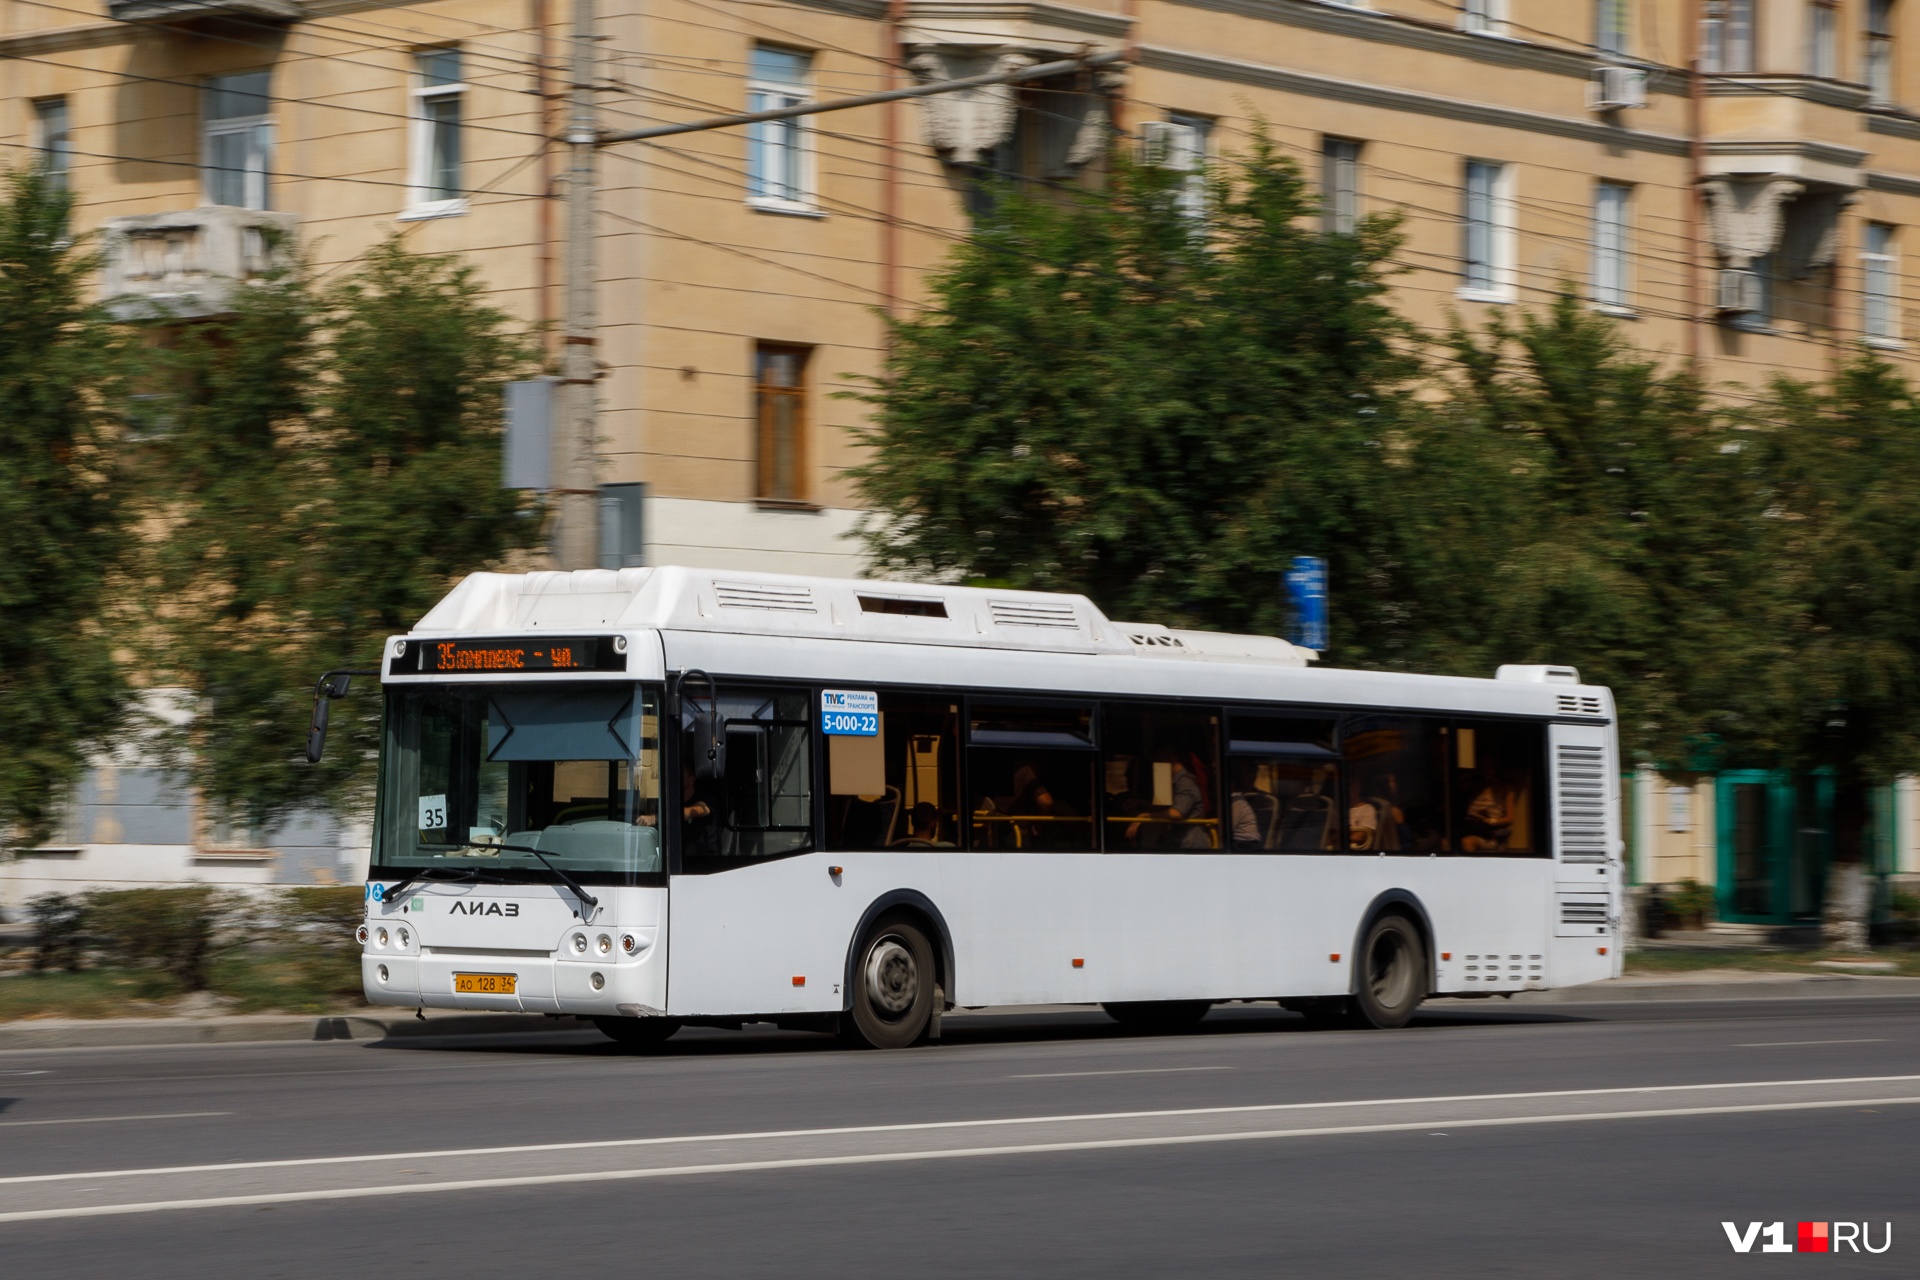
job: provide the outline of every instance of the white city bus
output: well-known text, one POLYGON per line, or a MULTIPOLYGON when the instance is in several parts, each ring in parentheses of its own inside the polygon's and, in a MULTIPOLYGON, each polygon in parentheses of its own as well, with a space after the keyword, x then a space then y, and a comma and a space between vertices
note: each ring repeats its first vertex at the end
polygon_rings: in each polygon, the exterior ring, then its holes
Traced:
POLYGON ((1271 1000, 1330 1024, 1400 1026, 1429 995, 1484 996, 1606 979, 1621 968, 1619 777, 1611 695, 1563 667, 1503 667, 1493 680, 1322 669, 1285 641, 1111 621, 1081 596, 669 568, 471 576, 384 653, 385 725, 364 938, 364 990, 374 1004, 581 1015, 622 1043, 654 1045, 685 1024, 810 1026, 883 1048, 936 1038, 944 1009, 1097 1002, 1123 1023, 1174 1030, 1224 1001, 1271 1000))

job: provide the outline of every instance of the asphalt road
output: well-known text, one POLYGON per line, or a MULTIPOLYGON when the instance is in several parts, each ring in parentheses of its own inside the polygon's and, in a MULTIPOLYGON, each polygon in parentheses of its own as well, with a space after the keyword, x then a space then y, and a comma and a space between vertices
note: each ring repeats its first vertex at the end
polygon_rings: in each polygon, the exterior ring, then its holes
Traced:
POLYGON ((1094 1011, 951 1018, 942 1044, 893 1054, 851 1052, 806 1034, 686 1031, 657 1056, 633 1057, 590 1035, 365 1044, 353 1042, 0 1052, 0 1276, 21 1277, 660 1276, 1731 1276, 1810 1269, 1829 1274, 1920 1275, 1920 999, 1862 999, 1444 1010, 1396 1033, 1314 1031, 1268 1006, 1219 1009, 1193 1035, 1127 1036, 1094 1011), (1869 1221, 1874 1244, 1892 1223, 1891 1252, 1799 1258, 1734 1254, 1720 1223, 1869 1221))

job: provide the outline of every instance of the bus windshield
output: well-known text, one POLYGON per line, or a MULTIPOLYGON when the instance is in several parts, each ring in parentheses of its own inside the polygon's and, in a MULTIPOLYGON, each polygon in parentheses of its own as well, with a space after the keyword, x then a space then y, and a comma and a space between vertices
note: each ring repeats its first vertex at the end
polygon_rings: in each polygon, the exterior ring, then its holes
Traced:
POLYGON ((385 869, 443 868, 478 873, 483 878, 547 880, 556 870, 593 880, 661 871, 658 690, 624 683, 525 686, 400 687, 389 691, 374 864, 385 869))

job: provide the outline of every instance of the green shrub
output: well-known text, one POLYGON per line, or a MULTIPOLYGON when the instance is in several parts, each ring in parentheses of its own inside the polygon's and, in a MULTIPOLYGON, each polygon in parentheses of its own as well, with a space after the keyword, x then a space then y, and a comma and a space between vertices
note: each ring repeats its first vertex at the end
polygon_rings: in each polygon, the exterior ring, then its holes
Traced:
POLYGON ((1667 888, 1661 896, 1666 908, 1682 927, 1701 927, 1710 919, 1714 905, 1714 889, 1692 878, 1686 878, 1667 888))
POLYGON ((192 992, 206 989, 208 963, 216 953, 246 939, 229 929, 245 902, 239 896, 203 885, 185 887, 103 891, 85 895, 85 922, 95 947, 108 964, 128 964, 166 972, 192 992))
POLYGON ((83 966, 85 945, 85 905, 82 899, 69 895, 55 893, 36 897, 28 906, 34 929, 35 951, 32 968, 38 972, 60 969, 77 973, 83 966))
POLYGON ((1920 920, 1920 894, 1902 890, 1894 890, 1891 894, 1889 904, 1889 913, 1892 918, 1900 920, 1920 920))
POLYGON ((360 994, 361 988, 360 960, 361 948, 353 932, 364 918, 364 886, 298 887, 283 889, 276 894, 268 915, 273 928, 271 950, 291 967, 298 984, 316 997, 360 994))

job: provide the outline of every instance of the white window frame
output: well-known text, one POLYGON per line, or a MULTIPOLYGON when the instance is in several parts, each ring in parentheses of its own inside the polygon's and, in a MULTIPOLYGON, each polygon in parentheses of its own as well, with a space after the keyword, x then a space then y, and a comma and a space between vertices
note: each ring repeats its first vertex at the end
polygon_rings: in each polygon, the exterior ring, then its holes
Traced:
POLYGON ((41 159, 52 182, 60 189, 65 190, 70 186, 73 151, 71 106, 66 95, 54 95, 33 100, 31 104, 33 113, 33 148, 41 159), (50 118, 56 110, 61 121, 57 133, 50 126, 50 118))
POLYGON ((1322 179, 1323 231, 1335 234, 1351 234, 1363 216, 1361 170, 1364 143, 1357 139, 1327 135, 1322 138, 1322 179), (1350 197, 1350 208, 1341 208, 1343 195, 1350 197))
MULTIPOLYGON (((417 51, 409 95, 409 204, 399 216, 403 221, 463 215, 469 211, 469 200, 465 194, 443 198, 433 197, 433 159, 436 124, 427 114, 427 103, 454 99, 461 107, 460 118, 454 128, 464 133, 467 84, 464 79, 465 59, 461 61, 461 81, 451 84, 429 85, 421 60, 423 56, 439 52, 460 52, 453 49, 425 49, 417 51)), ((464 168, 466 159, 463 148, 457 169, 464 168)))
MULTIPOLYGON (((824 216, 817 204, 816 168, 814 133, 805 117, 748 126, 747 205, 759 211, 814 217, 824 216), (791 130, 789 145, 796 156, 796 194, 792 197, 755 192, 754 150, 767 146, 768 129, 791 130)), ((812 78, 815 53, 765 43, 755 46, 806 56, 807 67, 802 84, 757 78, 750 69, 747 90, 747 111, 756 112, 809 103, 814 100, 812 78)))
POLYGON ((1595 0, 1595 46, 1605 57, 1629 57, 1632 49, 1631 28, 1631 0, 1595 0))
POLYGON ((1459 28, 1466 33, 1507 39, 1509 34, 1507 28, 1508 18, 1506 0, 1459 0, 1460 9, 1459 28))
POLYGON ((1868 0, 1866 25, 1863 78, 1869 87, 1871 104, 1878 106, 1892 105, 1896 101, 1894 80, 1895 76, 1893 24, 1894 0, 1868 0))
POLYGON ((1207 163, 1209 158, 1211 137, 1216 124, 1214 118, 1176 111, 1168 114, 1167 123, 1186 130, 1187 148, 1177 164, 1187 175, 1183 182, 1179 202, 1182 213, 1195 220, 1203 219, 1207 212, 1207 163))
POLYGON ((201 139, 202 193, 208 205, 218 205, 214 189, 217 172, 224 172, 214 163, 215 139, 243 135, 253 143, 250 156, 257 155, 262 161, 257 169, 250 164, 241 170, 243 187, 242 203, 234 207, 256 210, 271 209, 271 179, 275 132, 271 114, 226 117, 216 120, 208 115, 208 106, 218 81, 253 73, 208 77, 202 88, 201 139))
POLYGON ((1838 30, 1839 25, 1838 10, 1831 0, 1809 0, 1807 7, 1806 50, 1806 68, 1809 75, 1817 78, 1836 79, 1839 74, 1838 30))
POLYGON ((1884 348, 1900 348, 1904 346, 1900 334, 1900 278, 1897 235, 1896 228, 1889 224, 1870 222, 1864 226, 1860 258, 1862 266, 1862 333, 1867 345, 1884 348), (1884 233, 1884 240, 1879 247, 1875 247, 1875 232, 1884 233))
POLYGON ((1610 315, 1633 316, 1631 262, 1633 198, 1633 187, 1629 184, 1602 180, 1595 185, 1593 207, 1593 248, 1590 291, 1595 308, 1610 315))
POLYGON ((1705 0, 1700 37, 1700 61, 1702 71, 1708 74, 1751 74, 1755 66, 1755 0, 1705 0))
POLYGON ((1509 304, 1517 299, 1517 240, 1514 165, 1500 161, 1469 159, 1464 164, 1462 192, 1462 283, 1455 295, 1462 300, 1509 304), (1475 214, 1475 202, 1484 198, 1486 202, 1487 253, 1485 282, 1476 282, 1473 254, 1474 227, 1480 223, 1475 214), (1475 194, 1476 178, 1489 171, 1492 179, 1483 198, 1475 194))

